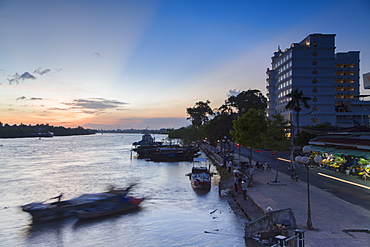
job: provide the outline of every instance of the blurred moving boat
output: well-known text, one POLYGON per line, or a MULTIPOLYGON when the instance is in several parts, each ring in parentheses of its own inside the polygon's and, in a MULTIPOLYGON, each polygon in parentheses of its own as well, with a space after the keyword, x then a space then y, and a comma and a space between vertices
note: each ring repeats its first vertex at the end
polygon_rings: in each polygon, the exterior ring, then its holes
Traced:
POLYGON ((144 199, 145 198, 126 197, 122 197, 120 198, 116 198, 119 200, 114 201, 110 201, 102 203, 96 204, 91 205, 90 207, 74 211, 73 212, 74 215, 81 219, 87 219, 99 217, 106 216, 127 211, 130 210, 138 208, 140 204, 144 199))
POLYGON ((121 198, 126 196, 132 186, 127 187, 129 188, 123 189, 112 189, 107 192, 98 193, 90 194, 84 194, 78 197, 67 200, 61 200, 62 194, 58 196, 48 199, 50 200, 57 199, 57 201, 47 202, 48 200, 40 202, 34 202, 21 206, 22 210, 31 214, 32 218, 34 222, 43 222, 48 221, 55 220, 67 217, 72 216, 74 211, 88 208, 95 204, 111 202, 116 201, 121 198))

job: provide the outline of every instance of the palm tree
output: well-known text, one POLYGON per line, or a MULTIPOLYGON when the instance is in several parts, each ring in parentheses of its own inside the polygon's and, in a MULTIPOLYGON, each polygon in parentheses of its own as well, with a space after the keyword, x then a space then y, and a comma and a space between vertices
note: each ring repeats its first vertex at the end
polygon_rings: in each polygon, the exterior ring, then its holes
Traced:
POLYGON ((302 103, 305 108, 309 108, 310 107, 307 102, 307 101, 311 99, 311 98, 303 96, 303 92, 297 88, 290 93, 286 95, 286 97, 290 97, 291 99, 285 107, 287 109, 294 110, 296 113, 297 132, 299 132, 298 127, 299 129, 299 112, 302 110, 301 105, 302 103))

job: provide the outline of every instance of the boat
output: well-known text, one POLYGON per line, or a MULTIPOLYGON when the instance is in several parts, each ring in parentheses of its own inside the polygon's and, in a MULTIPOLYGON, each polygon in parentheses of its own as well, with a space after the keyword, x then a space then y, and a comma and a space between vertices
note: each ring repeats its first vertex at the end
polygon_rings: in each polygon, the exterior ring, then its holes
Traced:
POLYGON ((149 161, 160 162, 170 162, 189 161, 193 161, 195 157, 198 157, 202 154, 198 153, 195 153, 186 149, 182 149, 172 148, 170 149, 161 149, 149 156, 149 161))
POLYGON ((140 203, 145 199, 143 198, 127 197, 124 196, 119 198, 115 201, 104 202, 91 205, 90 207, 78 210, 73 211, 74 215, 81 219, 89 219, 93 218, 106 216, 131 210, 139 207, 140 203))
POLYGON ((54 137, 54 133, 52 132, 40 132, 38 133, 31 133, 31 136, 34 137, 54 137))
POLYGON ((191 173, 185 175, 189 176, 190 181, 191 179, 191 184, 194 189, 199 189, 206 190, 211 188, 211 181, 212 173, 210 173, 207 167, 193 167, 191 173))
POLYGON ((132 149, 132 151, 134 151, 138 154, 138 158, 148 158, 152 153, 156 152, 156 149, 162 147, 163 147, 163 142, 156 142, 154 138, 148 133, 143 135, 141 140, 133 143, 132 145, 134 146, 132 149))
POLYGON ((21 206, 22 210, 31 214, 32 218, 34 222, 43 222, 48 221, 55 220, 67 217, 72 216, 72 211, 78 210, 90 207, 91 205, 104 202, 115 201, 118 197, 122 197, 126 196, 132 186, 127 187, 129 188, 123 189, 115 189, 111 188, 109 191, 105 192, 90 194, 84 194, 78 197, 67 200, 61 200, 63 194, 60 195, 41 202, 34 202, 21 206))

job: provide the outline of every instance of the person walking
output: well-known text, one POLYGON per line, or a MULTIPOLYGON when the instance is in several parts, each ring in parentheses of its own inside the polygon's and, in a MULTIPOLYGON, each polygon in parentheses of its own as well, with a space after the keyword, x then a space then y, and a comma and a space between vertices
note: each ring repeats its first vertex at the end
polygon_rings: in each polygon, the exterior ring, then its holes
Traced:
POLYGON ((244 181, 243 179, 241 187, 242 189, 243 198, 246 202, 247 200, 247 190, 248 186, 245 179, 244 181))
POLYGON ((228 163, 228 171, 230 174, 233 166, 233 163, 231 159, 228 163))
POLYGON ((235 173, 234 176, 234 191, 237 192, 238 192, 238 181, 239 177, 237 173, 235 173))
POLYGON ((238 181, 238 192, 237 190, 238 194, 242 194, 242 177, 239 176, 238 181))

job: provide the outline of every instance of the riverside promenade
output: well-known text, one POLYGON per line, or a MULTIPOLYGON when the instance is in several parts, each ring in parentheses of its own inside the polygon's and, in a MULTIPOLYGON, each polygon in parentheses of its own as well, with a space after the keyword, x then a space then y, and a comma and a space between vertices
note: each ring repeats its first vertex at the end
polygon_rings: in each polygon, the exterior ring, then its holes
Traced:
MULTIPOLYGON (((307 184, 302 181, 295 182, 287 174, 279 173, 278 180, 284 185, 271 185, 267 183, 275 180, 276 171, 273 169, 264 171, 254 170, 254 187, 249 187, 248 195, 251 201, 261 210, 266 210, 269 206, 274 210, 290 208, 293 212, 295 217, 298 229, 305 230, 305 247, 345 247, 370 246, 370 209, 363 208, 345 201, 330 193, 311 185, 310 186, 312 222, 315 230, 306 230, 307 214, 307 184)), ((241 196, 232 192, 234 200, 230 205, 243 226, 244 222, 256 215, 256 207, 252 207, 250 203, 246 203, 241 196), (248 215, 250 210, 252 217, 247 217, 241 212, 245 212, 248 215)), ((247 161, 246 157, 235 155, 235 159, 239 161, 247 161)))

